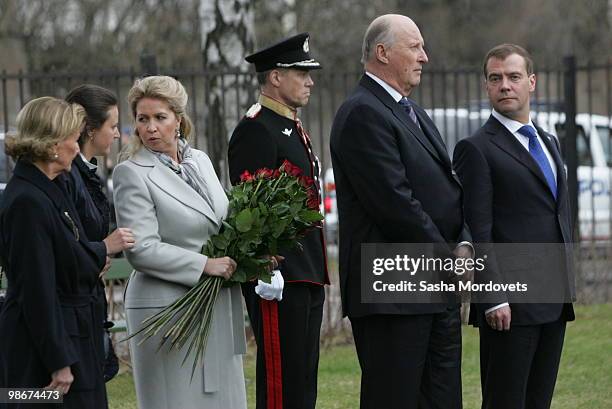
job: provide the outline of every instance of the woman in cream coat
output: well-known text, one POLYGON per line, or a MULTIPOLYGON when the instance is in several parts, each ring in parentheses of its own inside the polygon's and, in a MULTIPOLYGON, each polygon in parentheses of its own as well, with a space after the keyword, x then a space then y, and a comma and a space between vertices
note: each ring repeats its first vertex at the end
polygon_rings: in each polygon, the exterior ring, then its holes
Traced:
MULTIPOLYGON (((228 257, 213 259, 199 253, 209 237, 218 232, 227 211, 228 201, 209 159, 205 153, 189 147, 185 139, 191 132, 191 123, 185 112, 187 97, 184 87, 172 77, 154 76, 136 81, 129 93, 128 99, 136 124, 136 136, 126 152, 128 159, 119 164, 113 173, 114 195, 118 226, 132 228, 137 245, 125 253, 134 270, 130 278, 125 295, 128 328, 131 334, 139 329, 143 320, 174 301, 197 283, 203 274, 229 278, 236 268, 236 263, 228 257)), ((246 409, 246 398, 241 355, 245 350, 242 303, 239 286, 222 289, 215 307, 212 325, 202 365, 191 380, 191 360, 182 365, 186 349, 170 351, 167 346, 158 352, 159 336, 150 339, 139 345, 139 336, 130 340, 130 345, 137 396, 140 408, 153 409, 199 408, 214 409, 246 409)))

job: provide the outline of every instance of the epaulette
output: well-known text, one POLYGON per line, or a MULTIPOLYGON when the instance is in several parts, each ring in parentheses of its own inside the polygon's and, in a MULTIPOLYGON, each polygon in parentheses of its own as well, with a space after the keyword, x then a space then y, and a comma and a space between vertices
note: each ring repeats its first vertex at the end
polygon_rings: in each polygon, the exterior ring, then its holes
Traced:
POLYGON ((262 105, 259 103, 255 103, 249 108, 245 115, 247 118, 252 119, 256 117, 259 113, 261 111, 262 105))

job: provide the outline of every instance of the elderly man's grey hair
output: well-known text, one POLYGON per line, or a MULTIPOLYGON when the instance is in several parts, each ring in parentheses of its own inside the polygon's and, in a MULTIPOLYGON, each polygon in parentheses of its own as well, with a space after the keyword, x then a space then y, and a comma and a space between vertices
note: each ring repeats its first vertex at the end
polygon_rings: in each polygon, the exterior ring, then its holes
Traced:
POLYGON ((373 58, 377 44, 382 44, 386 47, 391 47, 394 41, 394 31, 392 30, 391 19, 386 16, 381 16, 372 21, 372 22, 367 29, 363 39, 361 64, 365 64, 373 58))

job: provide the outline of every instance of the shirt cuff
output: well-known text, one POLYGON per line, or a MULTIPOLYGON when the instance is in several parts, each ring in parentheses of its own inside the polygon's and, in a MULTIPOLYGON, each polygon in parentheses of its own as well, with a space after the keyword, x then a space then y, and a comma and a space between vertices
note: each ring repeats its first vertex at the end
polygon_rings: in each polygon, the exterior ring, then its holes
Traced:
POLYGON ((472 257, 475 257, 475 250, 472 244, 468 241, 463 241, 459 243, 458 243, 456 247, 457 248, 461 246, 467 246, 471 249, 472 253, 472 257))
POLYGON ((502 303, 486 310, 485 313, 485 315, 489 314, 489 313, 506 306, 509 306, 509 303, 507 302, 503 302, 505 303, 502 303))

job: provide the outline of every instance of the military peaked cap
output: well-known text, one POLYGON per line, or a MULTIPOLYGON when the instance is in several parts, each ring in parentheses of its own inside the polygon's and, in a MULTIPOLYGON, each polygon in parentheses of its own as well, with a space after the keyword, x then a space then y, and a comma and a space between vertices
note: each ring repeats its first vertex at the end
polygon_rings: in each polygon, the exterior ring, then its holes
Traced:
POLYGON ((322 68, 319 62, 312 58, 309 53, 309 33, 301 33, 279 42, 254 53, 244 58, 248 62, 254 64, 257 72, 263 72, 277 68, 290 68, 304 70, 318 69, 322 68))

